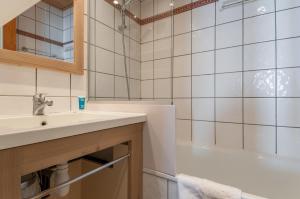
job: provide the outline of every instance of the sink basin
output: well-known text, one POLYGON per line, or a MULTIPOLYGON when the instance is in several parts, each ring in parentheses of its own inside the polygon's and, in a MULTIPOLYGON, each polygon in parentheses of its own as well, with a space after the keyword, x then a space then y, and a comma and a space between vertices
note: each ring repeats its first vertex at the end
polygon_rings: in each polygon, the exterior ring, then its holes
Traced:
POLYGON ((109 112, 80 112, 76 113, 55 114, 44 116, 36 116, 14 117, 0 119, 0 150, 3 149, 34 143, 76 135, 111 128, 132 124, 146 121, 146 117, 144 114, 109 112))
POLYGON ((44 116, 37 116, 19 117, 4 119, 0 119, 0 132, 5 131, 26 129, 45 128, 59 126, 65 126, 87 122, 96 121, 98 122, 106 120, 110 120, 120 118, 122 114, 100 113, 83 112, 81 113, 76 113, 56 114, 44 116))

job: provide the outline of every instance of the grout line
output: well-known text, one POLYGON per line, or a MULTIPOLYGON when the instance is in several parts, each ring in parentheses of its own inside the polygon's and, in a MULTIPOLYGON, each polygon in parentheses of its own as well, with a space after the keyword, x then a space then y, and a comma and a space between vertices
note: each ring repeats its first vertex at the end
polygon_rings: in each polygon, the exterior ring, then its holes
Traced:
POLYGON ((217 145, 217 122, 216 124, 217 117, 216 119, 217 113, 217 108, 216 91, 216 58, 217 50, 216 52, 217 47, 216 43, 217 37, 217 1, 215 4, 215 13, 214 30, 214 144, 217 145))
MULTIPOLYGON (((95 77, 94 76, 95 80, 94 78, 95 83, 94 90, 95 88, 94 95, 95 93, 95 98, 97 98, 97 73, 94 73, 95 77)), ((94 44, 96 44, 96 20, 93 20, 94 24, 94 44)), ((94 46, 94 56, 95 54, 94 59, 94 66, 96 70, 96 49, 94 46)), ((94 1, 94 15, 96 15, 96 0, 92 0, 94 1)))
MULTIPOLYGON (((113 93, 114 97, 115 99, 116 97, 116 75, 115 77, 116 71, 116 60, 115 62, 116 58, 115 51, 116 51, 115 47, 116 45, 116 41, 115 37, 116 39, 116 33, 114 29, 114 35, 113 33, 114 37, 113 41, 114 45, 114 56, 113 54, 114 58, 114 62, 113 60, 114 64, 114 95, 113 93)), ((114 28, 116 24, 116 16, 115 18, 116 14, 116 8, 114 7, 113 6, 114 10, 114 28)), ((124 56, 126 56, 125 54, 124 56)))
POLYGON ((245 69, 244 71, 245 66, 245 62, 244 58, 245 52, 245 44, 244 46, 245 40, 245 7, 245 3, 246 2, 242 1, 242 72, 243 70, 242 75, 242 124, 243 122, 242 129, 242 148, 245 149, 245 125, 244 127, 245 121, 245 103, 244 99, 245 91, 244 85, 245 87, 245 69))
MULTIPOLYGON (((191 105, 190 106, 191 110, 190 108, 191 113, 190 118, 193 119, 193 97, 192 99, 193 93, 193 78, 192 73, 193 75, 193 69, 192 65, 193 61, 192 62, 193 58, 193 56, 194 55, 190 54, 190 66, 189 66, 191 71, 190 78, 191 90, 190 101, 191 105)), ((193 145, 193 139, 194 131, 193 126, 193 122, 191 119, 191 141, 193 145)), ((193 28, 192 29, 193 19, 193 15, 194 9, 191 9, 190 13, 191 23, 191 32, 193 28)), ((191 37, 191 51, 190 51, 192 54, 193 45, 193 41, 192 32, 190 33, 191 37)))
POLYGON ((276 124, 275 133, 275 154, 278 154, 278 131, 277 127, 278 123, 278 104, 278 73, 277 66, 278 68, 277 58, 278 54, 277 53, 277 34, 277 5, 276 0, 274 0, 275 10, 275 68, 276 66, 275 73, 275 126, 276 124))
MULTIPOLYGON (((152 57, 153 55, 153 60, 154 60, 154 53, 155 53, 154 50, 154 35, 155 37, 154 32, 154 23, 152 23, 152 31, 153 29, 152 33, 153 35, 153 39, 152 43, 153 42, 152 46, 153 52, 152 57)), ((153 93, 152 97, 153 95, 153 101, 155 98, 155 81, 153 80, 153 93)), ((153 68, 152 66, 153 74, 153 78, 154 80, 155 78, 155 74, 154 76, 155 71, 154 68, 155 66, 154 61, 153 62, 153 68)), ((154 3, 154 0, 152 0, 153 8, 153 16, 154 14, 155 7, 154 3)))
MULTIPOLYGON (((171 105, 174 105, 174 77, 173 79, 174 73, 174 60, 175 50, 174 45, 175 47, 175 41, 174 36, 175 28, 174 11, 174 6, 172 6, 171 9, 172 13, 171 20, 171 75, 170 73, 171 79, 171 96, 172 100, 171 101, 171 105)), ((170 1, 174 4, 173 0, 170 1)))

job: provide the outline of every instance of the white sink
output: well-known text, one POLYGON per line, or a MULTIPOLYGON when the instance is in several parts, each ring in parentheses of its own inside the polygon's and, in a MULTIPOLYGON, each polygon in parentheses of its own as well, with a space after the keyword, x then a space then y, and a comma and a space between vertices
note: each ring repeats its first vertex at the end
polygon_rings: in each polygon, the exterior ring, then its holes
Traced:
POLYGON ((55 139, 72 136, 104 129, 117 127, 132 124, 146 121, 146 117, 144 114, 109 112, 80 112, 78 113, 74 113, 56 114, 44 116, 36 116, 14 117, 0 119, 0 150, 18 146, 40 142, 55 139))

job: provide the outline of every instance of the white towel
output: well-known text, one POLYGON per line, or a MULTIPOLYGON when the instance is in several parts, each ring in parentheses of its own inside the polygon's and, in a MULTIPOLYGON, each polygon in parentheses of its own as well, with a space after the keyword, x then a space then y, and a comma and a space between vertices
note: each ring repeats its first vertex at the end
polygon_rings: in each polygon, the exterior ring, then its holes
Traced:
POLYGON ((178 187, 179 199, 241 199, 242 197, 242 193, 239 189, 232 187, 220 184, 207 180, 181 174, 177 176, 178 183, 178 187))

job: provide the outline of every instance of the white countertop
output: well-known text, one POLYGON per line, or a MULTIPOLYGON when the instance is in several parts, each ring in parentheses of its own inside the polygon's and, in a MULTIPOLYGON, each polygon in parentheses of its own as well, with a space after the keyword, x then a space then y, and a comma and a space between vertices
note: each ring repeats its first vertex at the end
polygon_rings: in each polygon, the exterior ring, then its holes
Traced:
POLYGON ((98 112, 84 111, 86 112, 53 114, 46 116, 36 116, 12 117, 12 116, 0 118, 0 150, 31 144, 62 138, 68 137, 101 130, 144 122, 146 121, 146 114, 134 113, 106 112, 98 112), (40 125, 44 121, 48 122, 46 126, 40 125))

